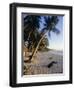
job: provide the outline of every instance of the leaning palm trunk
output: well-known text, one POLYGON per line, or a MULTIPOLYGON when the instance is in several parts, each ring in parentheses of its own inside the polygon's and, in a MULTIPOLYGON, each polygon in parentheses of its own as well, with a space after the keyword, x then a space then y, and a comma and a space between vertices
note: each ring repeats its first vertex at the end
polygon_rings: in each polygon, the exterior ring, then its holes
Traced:
POLYGON ((32 30, 29 34, 28 39, 28 41, 30 37, 33 31, 32 30))
POLYGON ((32 62, 34 55, 35 57, 36 52, 37 52, 41 42, 45 36, 48 31, 46 31, 46 34, 45 32, 39 41, 37 46, 35 50, 32 55, 31 59, 30 59, 32 62))

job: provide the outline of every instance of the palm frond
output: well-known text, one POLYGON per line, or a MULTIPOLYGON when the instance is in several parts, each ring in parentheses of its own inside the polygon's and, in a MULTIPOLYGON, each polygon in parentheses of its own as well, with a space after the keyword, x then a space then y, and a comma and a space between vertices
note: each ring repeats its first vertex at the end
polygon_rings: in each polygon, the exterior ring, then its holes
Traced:
POLYGON ((56 28, 55 27, 52 31, 57 34, 61 33, 60 32, 60 30, 56 28))
POLYGON ((50 38, 51 36, 51 34, 49 30, 48 35, 50 38))
POLYGON ((58 22, 59 21, 58 16, 52 16, 51 19, 51 23, 54 23, 56 25, 58 22))

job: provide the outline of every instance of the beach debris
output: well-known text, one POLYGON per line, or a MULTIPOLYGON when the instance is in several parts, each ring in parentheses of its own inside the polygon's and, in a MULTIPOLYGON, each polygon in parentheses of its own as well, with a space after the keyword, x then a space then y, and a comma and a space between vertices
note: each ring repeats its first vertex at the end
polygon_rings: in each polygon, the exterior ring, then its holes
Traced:
POLYGON ((53 66, 54 64, 58 64, 57 63, 56 61, 51 61, 53 62, 49 63, 47 67, 49 68, 53 66))
POLYGON ((53 59, 53 57, 49 57, 49 59, 53 59))

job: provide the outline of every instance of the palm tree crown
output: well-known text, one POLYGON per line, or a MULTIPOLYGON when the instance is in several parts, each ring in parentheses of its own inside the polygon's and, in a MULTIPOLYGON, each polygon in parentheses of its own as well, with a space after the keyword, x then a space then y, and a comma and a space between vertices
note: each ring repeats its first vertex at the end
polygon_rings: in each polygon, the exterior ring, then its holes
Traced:
POLYGON ((34 39, 35 37, 36 39, 36 35, 37 33, 38 35, 37 30, 38 29, 40 28, 40 21, 41 17, 36 15, 27 15, 24 19, 24 41, 27 37, 28 38, 30 31, 32 34, 33 35, 35 35, 34 39), (35 33, 35 34, 34 34, 34 33, 35 33))
POLYGON ((49 34, 50 37, 50 33, 51 31, 56 33, 59 34, 59 31, 56 27, 56 26, 58 22, 59 21, 58 16, 52 16, 50 17, 49 15, 48 17, 44 17, 44 26, 41 32, 41 34, 46 32, 47 30, 49 34))

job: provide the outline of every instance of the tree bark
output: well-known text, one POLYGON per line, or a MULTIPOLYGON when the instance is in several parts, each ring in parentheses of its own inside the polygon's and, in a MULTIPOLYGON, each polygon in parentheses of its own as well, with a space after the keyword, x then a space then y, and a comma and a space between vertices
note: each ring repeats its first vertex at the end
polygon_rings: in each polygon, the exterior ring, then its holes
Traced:
POLYGON ((46 31, 42 36, 38 43, 38 44, 30 60, 32 61, 32 60, 36 53, 38 49, 41 42, 45 36, 45 34, 49 31, 46 31))
POLYGON ((29 34, 28 39, 28 41, 30 37, 33 31, 32 30, 29 34))

